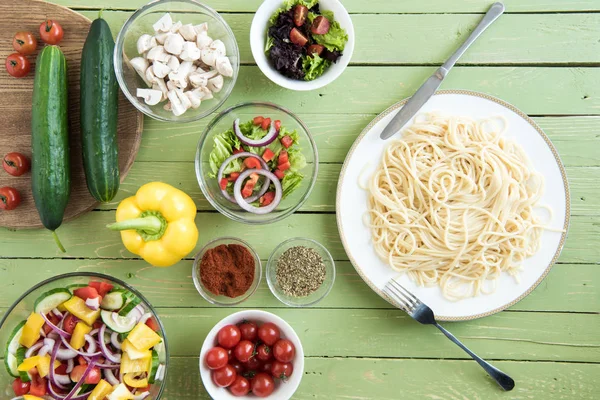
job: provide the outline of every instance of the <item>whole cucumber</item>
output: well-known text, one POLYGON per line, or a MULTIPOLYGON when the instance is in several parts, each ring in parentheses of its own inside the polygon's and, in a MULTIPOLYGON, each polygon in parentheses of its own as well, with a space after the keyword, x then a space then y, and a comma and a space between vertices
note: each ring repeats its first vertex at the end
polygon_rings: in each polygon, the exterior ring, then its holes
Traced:
POLYGON ((67 114, 68 110, 67 63, 64 55, 58 46, 47 46, 42 49, 37 58, 34 83, 32 106, 32 131, 31 135, 32 159, 32 190, 34 201, 42 222, 45 227, 53 232, 55 240, 61 251, 65 251, 56 234, 55 230, 61 225, 70 194, 70 169, 68 123, 67 114))
POLYGON ((97 18, 92 23, 82 51, 80 85, 81 89, 80 94, 81 135, 84 168, 88 190, 95 199, 102 202, 108 202, 114 198, 119 188, 120 178, 119 167, 117 133, 118 95, 118 86, 114 71, 113 62, 114 41, 109 26, 103 18, 97 18))

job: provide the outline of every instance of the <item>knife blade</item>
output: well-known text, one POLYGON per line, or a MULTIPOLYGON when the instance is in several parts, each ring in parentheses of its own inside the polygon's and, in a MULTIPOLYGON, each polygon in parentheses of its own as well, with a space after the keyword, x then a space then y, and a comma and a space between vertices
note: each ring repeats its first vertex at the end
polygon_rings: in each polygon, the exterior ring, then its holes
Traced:
POLYGON ((465 41, 435 73, 423 84, 392 119, 384 129, 380 135, 381 139, 386 140, 401 130, 404 125, 411 120, 414 116, 435 93, 450 70, 468 48, 505 10, 504 5, 500 2, 496 2, 491 6, 478 25, 465 41))

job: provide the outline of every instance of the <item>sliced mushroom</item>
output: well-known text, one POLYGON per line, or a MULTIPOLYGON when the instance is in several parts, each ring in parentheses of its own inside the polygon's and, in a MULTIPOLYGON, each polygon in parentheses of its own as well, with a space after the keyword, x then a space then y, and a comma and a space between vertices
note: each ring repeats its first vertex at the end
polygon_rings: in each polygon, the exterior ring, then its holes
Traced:
POLYGON ((197 35, 196 41, 197 47, 201 50, 207 49, 211 44, 214 40, 212 38, 208 36, 207 32, 202 32, 197 35))
POLYGON ((201 69, 202 70, 205 72, 209 71, 213 68, 212 67, 206 64, 200 59, 201 60, 196 60, 193 64, 197 66, 197 69, 201 69))
MULTIPOLYGON (((170 90, 167 95, 170 101, 173 114, 176 116, 179 116, 183 114, 187 109, 182 102, 179 96, 178 95, 178 90, 170 90)), ((188 96, 184 96, 189 104, 191 107, 191 103, 187 97, 188 96)))
POLYGON ((156 39, 150 35, 146 34, 145 34, 141 36, 140 37, 137 42, 137 50, 139 54, 142 54, 154 47, 158 46, 157 45, 156 39))
POLYGON ((209 100, 213 98, 213 95, 211 91, 206 87, 200 87, 192 91, 195 92, 202 101, 209 100))
POLYGON ((217 55, 214 50, 208 49, 201 50, 201 60, 206 64, 214 68, 217 57, 217 55))
POLYGON ((157 46, 148 51, 147 55, 146 53, 146 58, 151 61, 155 61, 166 62, 169 55, 165 50, 165 47, 161 46, 162 45, 157 45, 157 46))
POLYGON ((157 79, 152 85, 152 89, 156 90, 160 90, 162 92, 162 96, 161 101, 163 101, 167 99, 167 95, 168 91, 167 86, 165 83, 164 79, 157 79))
POLYGON ((167 111, 172 111, 172 106, 170 101, 166 103, 163 107, 164 110, 167 111))
POLYGON ((225 56, 226 54, 226 49, 225 45, 222 41, 217 39, 218 40, 215 40, 210 44, 209 49, 214 50, 216 54, 220 57, 225 56))
POLYGON ((166 32, 160 33, 157 33, 154 37, 157 43, 163 45, 167 37, 170 33, 170 31, 166 32))
POLYGON ((149 105, 155 105, 159 103, 161 101, 163 94, 160 90, 148 89, 138 88, 136 94, 137 97, 141 97, 143 98, 145 103, 149 105))
POLYGON ((201 100, 197 93, 193 91, 186 91, 188 92, 184 92, 184 93, 188 98, 191 104, 191 108, 195 109, 199 108, 201 104, 201 100))
POLYGON ((179 56, 183 61, 194 61, 200 58, 200 50, 199 50, 194 42, 185 42, 183 46, 183 50, 179 56))
POLYGON ((220 92, 223 87, 224 80, 222 75, 216 75, 216 76, 208 80, 207 87, 210 90, 215 93, 220 92))
POLYGON ((174 83, 173 81, 169 80, 166 82, 166 86, 168 90, 169 91, 179 89, 174 83))
POLYGON ((172 72, 178 72, 179 66, 180 66, 180 62, 177 56, 170 55, 167 61, 167 67, 168 65, 172 72))
POLYGON ((155 61, 152 66, 153 72, 156 77, 162 79, 166 77, 171 70, 171 68, 167 65, 161 62, 155 61))
POLYGON ((173 72, 168 74, 169 80, 175 87, 183 89, 187 87, 188 78, 192 65, 193 65, 191 61, 183 61, 180 65, 179 69, 177 73, 173 72))
POLYGON ((170 31, 171 27, 172 27, 173 23, 172 19, 169 13, 167 13, 161 17, 153 26, 155 32, 166 32, 170 31))
POLYGON ((196 40, 197 34, 192 24, 184 24, 179 30, 179 32, 183 37, 186 41, 190 41, 195 42, 196 40))
POLYGON ((182 52, 185 41, 181 35, 177 33, 171 33, 166 37, 164 44, 164 48, 167 52, 171 54, 178 55, 182 52))
POLYGON ((148 67, 146 70, 145 75, 146 81, 149 82, 149 86, 150 86, 157 81, 157 77, 154 74, 153 69, 152 67, 148 67))
POLYGON ((153 84, 147 80, 145 75, 146 71, 148 68, 149 64, 147 60, 145 58, 141 57, 135 57, 129 61, 130 64, 147 85, 150 86, 153 84))
POLYGON ((194 73, 189 74, 188 79, 190 83, 194 88, 207 86, 208 82, 208 77, 204 75, 206 73, 202 73, 194 72, 194 73))
POLYGON ((178 33, 180 29, 183 25, 182 25, 181 21, 177 21, 179 22, 174 23, 171 28, 170 31, 172 33, 178 33))
POLYGON ((191 108, 192 104, 189 98, 184 93, 182 90, 175 90, 176 93, 183 106, 187 109, 191 108))
POLYGON ((206 34, 208 30, 208 25, 206 22, 201 24, 193 26, 194 29, 197 35, 206 34))
POLYGON ((216 59, 215 63, 215 67, 218 72, 222 75, 229 77, 233 76, 233 70, 232 66, 228 57, 220 57, 216 59))

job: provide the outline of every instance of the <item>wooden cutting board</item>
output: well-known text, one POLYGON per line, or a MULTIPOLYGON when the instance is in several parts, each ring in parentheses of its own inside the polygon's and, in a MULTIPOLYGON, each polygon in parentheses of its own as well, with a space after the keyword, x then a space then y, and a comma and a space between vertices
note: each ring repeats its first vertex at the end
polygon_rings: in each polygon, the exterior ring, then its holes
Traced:
MULTIPOLYGON (((10 152, 21 152, 31 158, 31 108, 36 54, 44 46, 39 37, 39 25, 46 19, 56 19, 64 28, 64 38, 59 44, 67 59, 69 89, 69 109, 71 172, 71 194, 64 220, 67 221, 77 217, 94 208, 97 203, 88 192, 83 169, 80 139, 79 97, 80 93, 79 83, 81 51, 91 23, 89 19, 67 8, 42 1, 33 0, 1 1, 0 4, 0 75, 0 158, 10 152), (6 57, 13 52, 12 39, 17 31, 32 31, 38 39, 37 52, 29 57, 33 69, 25 78, 14 78, 7 73, 4 64, 6 57)), ((143 117, 120 92, 119 105, 118 139, 121 180, 122 182, 133 163, 140 144, 143 121, 143 117)), ((21 205, 13 211, 0 211, 0 226, 15 228, 27 228, 42 227, 32 196, 30 173, 17 177, 12 177, 0 168, 0 187, 12 186, 20 192, 22 199, 21 205)))

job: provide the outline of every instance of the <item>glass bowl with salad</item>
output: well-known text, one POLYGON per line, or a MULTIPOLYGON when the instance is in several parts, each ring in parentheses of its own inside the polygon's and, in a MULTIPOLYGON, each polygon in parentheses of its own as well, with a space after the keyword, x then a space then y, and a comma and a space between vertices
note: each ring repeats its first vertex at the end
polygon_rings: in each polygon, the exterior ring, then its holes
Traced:
POLYGON ((164 388, 168 362, 168 351, 164 328, 155 311, 142 294, 124 282, 106 275, 94 273, 68 273, 51 278, 37 284, 22 295, 6 312, 0 322, 0 340, 4 365, 0 370, 0 389, 10 398, 28 395, 57 400, 69 399, 76 400, 114 398, 155 400, 160 398, 164 388))
POLYGON ((233 220, 250 224, 261 224, 279 221, 299 209, 309 196, 316 180, 318 169, 318 156, 316 144, 304 123, 290 111, 271 103, 243 103, 225 110, 215 117, 203 132, 198 144, 195 163, 197 179, 204 196, 219 212, 233 220))
POLYGON ((250 40, 253 56, 260 69, 270 80, 283 87, 294 90, 311 90, 323 87, 339 77, 350 61, 354 46, 354 31, 352 22, 348 13, 339 0, 265 0, 257 11, 251 26, 250 40))

